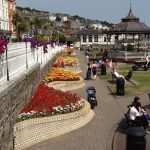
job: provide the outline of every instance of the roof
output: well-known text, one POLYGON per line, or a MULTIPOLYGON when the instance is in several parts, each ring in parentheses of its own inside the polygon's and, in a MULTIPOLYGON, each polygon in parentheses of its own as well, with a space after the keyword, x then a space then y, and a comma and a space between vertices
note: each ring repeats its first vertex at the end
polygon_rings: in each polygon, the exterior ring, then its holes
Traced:
POLYGON ((125 18, 122 18, 122 22, 118 24, 113 28, 109 31, 107 32, 110 33, 114 33, 118 34, 125 33, 123 34, 127 33, 125 34, 130 33, 128 34, 132 33, 135 34, 133 33, 137 34, 140 33, 138 34, 146 33, 150 34, 150 27, 149 27, 144 23, 139 21, 139 18, 135 17, 131 9, 131 7, 128 14, 125 18))
POLYGON ((67 37, 66 40, 71 42, 80 41, 80 39, 74 36, 69 36, 71 37, 67 37))
POLYGON ((93 35, 102 34, 102 30, 90 29, 82 29, 84 30, 79 30, 79 31, 75 33, 78 35, 92 35, 95 34, 93 35))
POLYGON ((121 32, 150 32, 150 28, 145 24, 142 22, 123 22, 121 23, 120 23, 115 27, 110 31, 118 32, 116 31, 121 32))
POLYGON ((128 14, 125 18, 122 18, 122 22, 127 22, 132 21, 136 22, 135 21, 139 22, 139 18, 135 17, 133 13, 131 7, 128 14))

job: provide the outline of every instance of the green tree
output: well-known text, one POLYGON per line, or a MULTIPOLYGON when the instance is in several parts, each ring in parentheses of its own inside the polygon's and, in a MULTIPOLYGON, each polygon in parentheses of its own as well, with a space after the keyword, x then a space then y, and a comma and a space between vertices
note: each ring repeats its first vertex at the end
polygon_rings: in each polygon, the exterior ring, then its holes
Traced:
POLYGON ((133 51, 134 50, 134 46, 132 44, 128 44, 127 47, 127 51, 133 51))
POLYGON ((13 15, 12 20, 13 26, 14 24, 14 29, 16 33, 17 39, 17 41, 21 41, 21 37, 22 35, 26 30, 26 25, 24 19, 22 18, 21 17, 18 12, 15 12, 13 15))
POLYGON ((41 33, 42 25, 43 27, 43 22, 41 18, 40 20, 40 18, 36 16, 36 17, 33 18, 32 24, 34 27, 35 35, 37 35, 40 31, 41 33))

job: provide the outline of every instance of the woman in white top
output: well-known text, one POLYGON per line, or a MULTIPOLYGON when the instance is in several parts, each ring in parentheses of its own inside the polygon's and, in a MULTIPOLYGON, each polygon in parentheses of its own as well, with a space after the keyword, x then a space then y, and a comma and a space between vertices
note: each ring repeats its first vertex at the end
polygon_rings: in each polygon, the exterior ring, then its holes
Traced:
POLYGON ((129 109, 129 114, 128 115, 130 120, 134 121, 138 124, 137 125, 141 126, 145 129, 150 126, 149 125, 147 118, 145 114, 145 111, 141 108, 141 104, 142 103, 138 102, 133 107, 129 108, 130 110, 129 109))

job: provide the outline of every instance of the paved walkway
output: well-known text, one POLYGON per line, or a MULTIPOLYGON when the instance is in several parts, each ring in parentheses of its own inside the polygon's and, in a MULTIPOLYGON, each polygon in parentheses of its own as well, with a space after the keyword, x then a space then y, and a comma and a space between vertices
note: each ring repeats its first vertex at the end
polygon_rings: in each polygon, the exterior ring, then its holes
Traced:
MULTIPOLYGON (((117 140, 120 140, 120 147, 116 146, 114 147, 120 149, 113 149, 116 150, 123 150, 126 148, 122 147, 125 143, 124 136, 121 135, 123 134, 117 134, 117 136, 115 136, 115 142, 112 142, 116 128, 122 119, 124 113, 127 111, 126 106, 132 102, 134 96, 126 97, 128 96, 118 97, 113 97, 107 87, 107 82, 97 77, 97 80, 85 81, 86 85, 86 87, 76 90, 74 91, 86 99, 86 88, 88 86, 90 85, 95 86, 97 92, 96 94, 98 102, 98 106, 94 109, 95 113, 95 115, 93 119, 90 123, 83 127, 75 131, 66 134, 59 137, 48 140, 28 148, 28 150, 82 150, 112 150, 113 144, 117 142, 117 140), (122 140, 118 139, 120 136, 122 140), (124 142, 123 144, 121 143, 124 142)), ((86 59, 82 52, 77 52, 77 56, 80 62, 81 66, 81 69, 84 71, 80 74, 83 78, 85 77, 86 67, 86 59)), ((142 100, 142 104, 145 105, 149 103, 148 99, 147 94, 140 94, 140 96, 142 100)))

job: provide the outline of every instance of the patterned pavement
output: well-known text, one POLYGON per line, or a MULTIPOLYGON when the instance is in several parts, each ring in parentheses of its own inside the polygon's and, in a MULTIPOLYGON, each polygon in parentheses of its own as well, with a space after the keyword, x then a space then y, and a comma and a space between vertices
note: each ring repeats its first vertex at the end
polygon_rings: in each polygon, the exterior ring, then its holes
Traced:
MULTIPOLYGON (((124 150, 125 148, 125 135, 119 132, 115 132, 118 126, 118 125, 124 116, 124 114, 127 110, 127 105, 130 104, 134 97, 135 96, 128 96, 130 97, 125 96, 121 97, 117 96, 117 97, 112 96, 110 92, 107 87, 107 82, 97 77, 97 79, 95 80, 91 80, 89 81, 85 80, 86 86, 77 90, 72 91, 77 93, 82 97, 86 99, 86 87, 89 86, 95 86, 97 92, 96 93, 97 98, 98 102, 98 106, 94 108, 95 114, 95 115, 92 121, 85 126, 79 129, 66 134, 59 137, 53 138, 35 145, 27 149, 28 150, 53 150, 51 149, 58 150, 124 150)), ((82 52, 78 51, 80 52, 77 52, 77 56, 80 62, 80 65, 83 72, 79 74, 84 78, 86 73, 86 59, 82 52)), ((149 100, 147 96, 147 94, 141 94, 138 96, 140 96, 142 100, 142 104, 145 105, 149 104, 149 100)))

